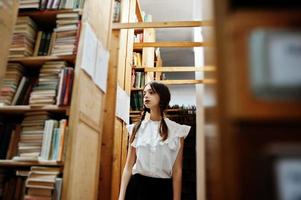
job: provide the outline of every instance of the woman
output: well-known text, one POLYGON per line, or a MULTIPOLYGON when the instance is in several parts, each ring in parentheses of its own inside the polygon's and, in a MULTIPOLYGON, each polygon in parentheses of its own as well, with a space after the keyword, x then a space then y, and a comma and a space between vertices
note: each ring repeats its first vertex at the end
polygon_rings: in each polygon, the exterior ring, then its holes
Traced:
POLYGON ((170 99, 170 93, 168 87, 163 84, 154 81, 147 84, 144 89, 143 94, 144 111, 140 121, 135 124, 128 125, 128 130, 130 137, 130 144, 128 148, 128 153, 126 162, 122 176, 119 200, 181 200, 181 194, 182 163, 184 139, 188 134, 190 127, 185 125, 181 125, 164 117, 163 111, 168 107, 170 99), (149 119, 145 119, 146 112, 150 113, 149 119))

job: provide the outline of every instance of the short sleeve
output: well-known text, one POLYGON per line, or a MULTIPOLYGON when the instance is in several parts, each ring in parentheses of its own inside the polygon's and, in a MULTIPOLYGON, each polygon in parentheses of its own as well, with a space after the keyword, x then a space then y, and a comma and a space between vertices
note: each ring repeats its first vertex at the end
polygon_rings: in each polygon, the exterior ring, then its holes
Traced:
POLYGON ((187 125, 181 125, 179 124, 177 128, 176 136, 178 137, 182 137, 186 138, 189 132, 191 127, 187 125))

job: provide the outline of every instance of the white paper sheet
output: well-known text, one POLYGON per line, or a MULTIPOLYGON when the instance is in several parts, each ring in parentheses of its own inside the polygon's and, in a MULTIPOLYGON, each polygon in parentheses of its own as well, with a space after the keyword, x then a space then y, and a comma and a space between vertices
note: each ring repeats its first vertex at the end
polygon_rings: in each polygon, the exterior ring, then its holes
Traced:
POLYGON ((98 87, 105 92, 106 92, 107 82, 109 56, 109 52, 105 49, 100 41, 98 41, 97 44, 97 50, 95 67, 93 75, 93 80, 98 87))
POLYGON ((95 65, 96 61, 97 45, 98 41, 96 36, 93 30, 89 24, 88 23, 84 23, 83 30, 83 37, 84 37, 82 41, 82 52, 80 64, 81 68, 85 71, 86 71, 89 76, 93 77, 94 73, 95 65))
POLYGON ((129 124, 129 119, 130 101, 130 96, 119 86, 117 86, 117 92, 116 109, 116 116, 123 120, 126 124, 129 124))

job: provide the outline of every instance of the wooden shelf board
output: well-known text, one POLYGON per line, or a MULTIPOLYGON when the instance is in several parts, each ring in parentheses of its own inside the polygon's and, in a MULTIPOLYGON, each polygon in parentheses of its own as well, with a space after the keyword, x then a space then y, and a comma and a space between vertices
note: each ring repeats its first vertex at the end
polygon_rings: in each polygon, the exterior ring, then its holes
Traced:
POLYGON ((216 68, 213 66, 196 67, 192 66, 165 66, 163 67, 144 67, 146 73, 147 72, 186 72, 193 71, 197 72, 206 71, 215 71, 216 68))
POLYGON ((53 27, 56 25, 56 16, 57 14, 66 13, 78 12, 81 16, 82 10, 80 9, 60 9, 58 10, 20 10, 19 15, 20 16, 28 16, 32 18, 39 26, 44 28, 45 29, 49 28, 50 27, 48 26, 53 27))
POLYGON ((131 110, 130 113, 131 114, 139 114, 143 111, 135 111, 131 110))
POLYGON ((44 106, 40 107, 32 107, 28 105, 18 105, 16 106, 0 106, 0 113, 24 113, 30 111, 48 111, 61 113, 68 112, 69 110, 69 106, 65 107, 59 107, 55 105, 44 106))
POLYGON ((168 21, 166 22, 145 22, 127 23, 113 23, 112 28, 113 29, 128 29, 149 28, 174 28, 193 27, 212 26, 213 23, 210 21, 168 21))
POLYGON ((131 88, 131 91, 141 91, 145 88, 131 88))
POLYGON ((23 161, 5 160, 0 160, 0 167, 22 167, 39 166, 63 166, 64 164, 63 162, 51 161, 23 161))
POLYGON ((39 67, 45 63, 45 62, 52 61, 66 61, 70 63, 75 63, 75 60, 76 56, 74 55, 69 55, 65 56, 41 56, 29 57, 15 58, 11 58, 10 57, 9 62, 18 62, 27 67, 31 67, 36 68, 34 67, 39 67))
POLYGON ((202 47, 209 46, 211 45, 207 42, 199 42, 175 41, 168 41, 164 42, 150 42, 138 43, 134 43, 134 50, 143 49, 141 48, 150 47, 158 47, 173 48, 177 47, 178 48, 185 48, 198 47, 202 47))

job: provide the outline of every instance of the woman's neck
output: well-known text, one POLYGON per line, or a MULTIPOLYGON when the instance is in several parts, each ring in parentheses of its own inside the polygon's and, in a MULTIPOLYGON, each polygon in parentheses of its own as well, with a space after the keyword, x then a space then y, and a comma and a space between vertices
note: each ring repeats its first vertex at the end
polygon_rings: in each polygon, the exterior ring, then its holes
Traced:
POLYGON ((160 121, 162 118, 160 111, 160 109, 152 109, 150 112, 150 119, 156 121, 160 121))

